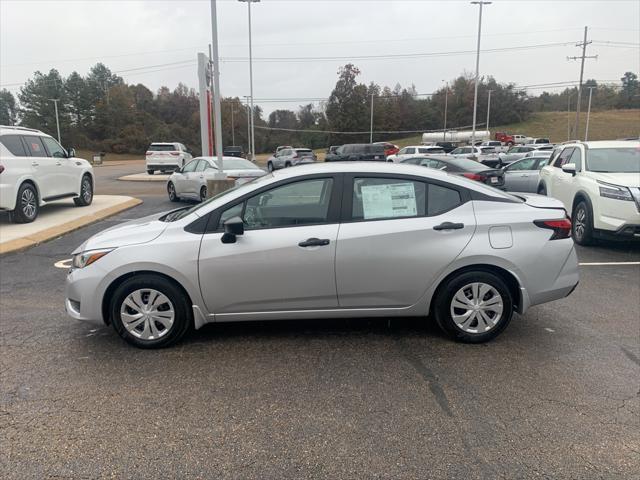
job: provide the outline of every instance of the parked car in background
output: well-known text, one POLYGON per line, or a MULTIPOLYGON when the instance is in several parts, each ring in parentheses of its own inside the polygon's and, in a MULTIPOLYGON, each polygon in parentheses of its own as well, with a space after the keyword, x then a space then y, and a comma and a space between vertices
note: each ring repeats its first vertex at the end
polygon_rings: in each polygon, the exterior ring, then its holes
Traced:
POLYGON ((427 146, 419 145, 417 146, 410 146, 404 147, 399 150, 397 154, 388 156, 386 161, 398 163, 404 159, 412 157, 418 155, 441 154, 445 154, 444 148, 437 146, 427 146))
POLYGON ((416 157, 404 159, 401 163, 408 164, 419 165, 444 171, 455 175, 459 175, 498 188, 502 188, 504 183, 504 172, 500 169, 490 169, 485 165, 477 161, 465 158, 458 158, 444 155, 446 156, 439 156, 416 157))
POLYGON ((548 138, 530 138, 524 143, 527 144, 536 144, 534 145, 541 144, 549 144, 550 142, 548 138))
POLYGON ((472 159, 482 163, 492 168, 498 168, 501 164, 500 158, 493 147, 482 147, 462 146, 464 147, 459 147, 448 154, 457 158, 463 158, 472 159))
POLYGON ((540 171, 547 163, 550 157, 546 156, 533 156, 523 158, 508 165, 503 168, 504 176, 504 189, 508 191, 537 193, 540 171))
POLYGON ((509 147, 505 145, 502 144, 502 142, 494 140, 487 140, 480 143, 479 146, 489 147, 493 147, 496 153, 505 153, 508 151, 509 147))
POLYGON ((515 142, 513 136, 507 133, 503 132, 496 132, 494 136, 494 139, 501 142, 502 143, 509 146, 515 144, 515 142))
POLYGON ((553 149, 535 149, 531 151, 526 153, 523 158, 535 157, 542 156, 548 158, 553 154, 553 149))
POLYGON ((598 238, 608 238, 640 240, 640 141, 595 141, 562 145, 560 150, 541 171, 538 193, 556 198, 562 202, 567 211, 571 213, 574 240, 581 245, 588 245, 598 238))
POLYGON ((0 211, 8 211, 12 222, 17 223, 29 223, 36 220, 41 206, 56 200, 72 198, 76 206, 86 206, 92 203, 95 184, 95 178, 91 164, 86 160, 76 157, 74 149, 66 150, 52 137, 38 130, 21 127, 0 126, 0 211))
POLYGON ((152 143, 148 148, 145 155, 146 163, 146 169, 148 174, 153 175, 156 169, 164 173, 178 169, 183 167, 186 163, 192 159, 192 154, 183 144, 175 142, 171 143, 152 143))
POLYGON ((338 145, 334 145, 334 146, 327 147, 326 154, 332 154, 336 152, 336 151, 339 147, 338 145))
POLYGON ((325 158, 325 162, 344 161, 385 161, 386 157, 384 153, 384 148, 382 145, 370 144, 346 144, 341 146, 332 154, 327 154, 325 158))
POLYGON ((452 142, 442 141, 438 141, 433 145, 441 147, 444 151, 445 153, 449 153, 454 150, 457 146, 456 144, 452 142))
POLYGON ((510 148, 506 153, 499 154, 500 161, 503 165, 507 165, 511 163, 524 157, 527 153, 535 151, 537 149, 533 146, 529 145, 525 146, 521 145, 515 145, 510 148))
POLYGON ((167 184, 167 193, 170 200, 176 202, 182 199, 189 199, 201 201, 205 200, 207 196, 207 180, 214 178, 215 174, 222 171, 227 174, 227 179, 235 180, 236 185, 241 185, 258 177, 266 175, 266 172, 250 161, 242 158, 223 156, 223 171, 218 164, 217 157, 198 157, 192 160, 186 165, 172 174, 169 178, 167 184))
POLYGON ((396 145, 388 142, 375 142, 374 144, 383 146, 385 153, 386 156, 397 154, 400 148, 396 145))
POLYGON ((284 149, 289 149, 294 147, 290 146, 278 146, 276 149, 275 153, 277 153, 284 149))
POLYGON ((530 137, 524 136, 526 135, 517 134, 513 134, 511 135, 514 144, 525 144, 526 142, 530 137))
POLYGON ((242 146, 228 146, 223 148, 223 156, 230 156, 234 157, 243 158, 245 157, 244 151, 242 146))
POLYGON ((459 341, 477 343, 492 340, 508 326, 514 312, 524 314, 531 306, 567 297, 579 282, 577 255, 570 234, 570 223, 559 200, 533 195, 520 198, 462 177, 427 168, 381 162, 315 164, 277 171, 195 206, 157 214, 115 226, 88 239, 73 252, 72 269, 67 273, 65 308, 73 319, 110 324, 124 340, 140 348, 164 348, 179 341, 192 326, 198 329, 210 322, 360 317, 432 317, 447 335, 459 341))
POLYGON ((279 169, 314 162, 318 160, 314 152, 308 148, 284 148, 268 159, 267 164, 267 168, 269 172, 279 169))

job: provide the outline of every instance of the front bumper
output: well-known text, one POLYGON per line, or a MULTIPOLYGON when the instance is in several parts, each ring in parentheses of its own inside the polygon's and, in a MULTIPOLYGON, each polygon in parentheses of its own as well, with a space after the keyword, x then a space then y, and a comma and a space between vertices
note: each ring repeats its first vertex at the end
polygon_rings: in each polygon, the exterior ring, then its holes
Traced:
POLYGON ((594 236, 598 238, 604 239, 624 241, 640 241, 640 224, 625 224, 620 227, 614 231, 602 230, 594 229, 594 236))
POLYGON ((97 265, 91 265, 82 269, 73 269, 69 271, 66 280, 66 290, 65 309, 69 316, 77 320, 87 321, 101 324, 104 322, 102 314, 102 304, 103 292, 101 286, 101 282, 105 279, 106 272, 99 269, 97 265))

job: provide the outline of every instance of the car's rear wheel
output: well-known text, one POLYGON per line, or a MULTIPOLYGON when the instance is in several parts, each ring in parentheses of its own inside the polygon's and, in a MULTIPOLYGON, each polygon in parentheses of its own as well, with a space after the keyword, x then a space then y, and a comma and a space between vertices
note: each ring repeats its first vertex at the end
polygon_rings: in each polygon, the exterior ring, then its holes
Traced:
POLYGON ((442 330, 456 340, 469 343, 479 343, 488 341, 494 338, 504 330, 512 318, 513 312, 513 301, 512 296, 505 282, 497 275, 484 271, 467 271, 448 279, 439 291, 433 307, 436 320, 442 330))
POLYGON ((206 186, 202 186, 200 190, 200 201, 202 202, 206 200, 207 198, 207 190, 206 186))
POLYGON ((93 195, 93 183, 89 174, 85 174, 82 179, 81 183, 81 187, 79 196, 73 199, 76 206, 87 206, 92 203, 93 195))
POLYGON ((39 211, 39 203, 37 191, 33 185, 29 183, 23 183, 20 187, 18 191, 15 209, 11 213, 11 220, 15 223, 28 223, 32 222, 37 218, 39 211))
POLYGON ((124 281, 114 292, 111 303, 111 318, 115 329, 121 337, 129 343, 141 348, 159 348, 171 345, 179 341, 188 330, 192 322, 192 314, 187 297, 174 283, 163 277, 150 274, 146 274, 132 277, 124 281))
POLYGON ((575 242, 580 245, 585 246, 591 245, 593 242, 593 228, 592 213, 586 201, 582 200, 574 208, 572 215, 572 235, 575 242))
POLYGON ((155 170, 153 169, 147 169, 147 173, 150 175, 153 175, 155 172, 155 170))
POLYGON ((541 195, 545 195, 546 197, 547 193, 546 186, 543 184, 542 184, 538 186, 537 193, 541 195))
POLYGON ((269 172, 273 172, 274 168, 274 166, 272 162, 268 162, 267 167, 267 168, 269 172))
POLYGON ((168 196, 170 201, 173 202, 178 202, 179 198, 176 192, 175 186, 172 182, 168 182, 167 187, 168 196))

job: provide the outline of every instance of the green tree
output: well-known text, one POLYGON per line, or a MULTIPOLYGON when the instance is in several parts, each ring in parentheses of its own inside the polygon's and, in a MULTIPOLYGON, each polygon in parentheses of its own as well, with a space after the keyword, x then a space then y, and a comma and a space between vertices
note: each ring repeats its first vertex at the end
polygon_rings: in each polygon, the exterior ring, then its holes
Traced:
POLYGON ((17 110, 15 98, 11 92, 3 88, 0 92, 0 125, 15 125, 17 118, 17 110))
POLYGON ((56 134, 56 117, 53 99, 58 99, 58 111, 61 130, 68 133, 70 122, 67 107, 68 101, 63 79, 57 70, 53 69, 46 74, 35 71, 33 79, 28 80, 20 90, 18 96, 21 108, 21 124, 28 127, 40 129, 49 134, 56 134))

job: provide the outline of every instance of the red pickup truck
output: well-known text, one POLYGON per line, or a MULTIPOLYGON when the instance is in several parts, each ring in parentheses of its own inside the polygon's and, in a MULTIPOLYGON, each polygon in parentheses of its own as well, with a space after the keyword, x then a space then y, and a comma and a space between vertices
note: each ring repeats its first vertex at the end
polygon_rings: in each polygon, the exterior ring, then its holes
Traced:
POLYGON ((515 144, 515 140, 513 136, 503 132, 496 132, 494 137, 495 139, 496 140, 508 145, 513 145, 515 144))

